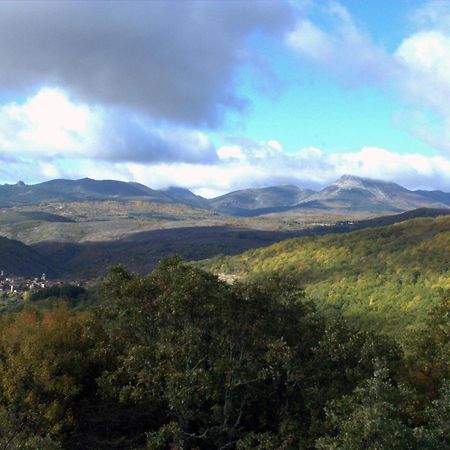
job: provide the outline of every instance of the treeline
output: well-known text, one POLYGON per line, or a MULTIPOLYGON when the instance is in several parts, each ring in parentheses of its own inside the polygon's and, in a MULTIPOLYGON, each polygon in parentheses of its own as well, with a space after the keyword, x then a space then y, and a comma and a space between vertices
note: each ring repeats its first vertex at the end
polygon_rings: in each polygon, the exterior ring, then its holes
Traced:
POLYGON ((385 227, 374 228, 346 234, 335 234, 322 237, 311 237, 286 240, 262 249, 254 249, 237 256, 229 257, 220 256, 198 263, 199 267, 217 273, 241 278, 257 280, 275 272, 295 277, 304 288, 306 296, 325 314, 343 316, 368 329, 379 330, 398 338, 401 332, 409 333, 423 328, 423 320, 443 295, 449 295, 450 283, 450 216, 416 219, 385 227))
POLYGON ((258 282, 226 284, 212 275, 174 258, 163 261, 149 276, 132 275, 120 268, 113 269, 104 281, 100 302, 83 310, 75 310, 62 303, 40 309, 39 302, 31 303, 21 312, 0 317, 0 447, 4 449, 292 449, 448 449, 450 416, 449 352, 450 307, 447 298, 442 297, 424 320, 423 332, 411 336, 408 357, 393 339, 359 328, 342 318, 324 316, 305 298, 296 278, 269 276, 258 282))
POLYGON ((67 285, 57 285, 35 290, 30 293, 28 300, 32 302, 35 302, 47 299, 56 298, 63 299, 69 302, 73 306, 83 300, 87 298, 87 291, 84 287, 75 285, 65 284, 67 285))

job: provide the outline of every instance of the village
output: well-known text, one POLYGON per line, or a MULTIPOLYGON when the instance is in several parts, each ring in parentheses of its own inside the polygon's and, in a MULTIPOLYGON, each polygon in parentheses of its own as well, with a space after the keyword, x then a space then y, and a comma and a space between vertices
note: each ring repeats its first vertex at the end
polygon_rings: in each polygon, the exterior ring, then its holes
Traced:
POLYGON ((7 273, 3 270, 0 270, 0 298, 5 300, 11 297, 17 298, 18 297, 23 297, 26 292, 42 289, 55 286, 61 286, 69 284, 76 286, 81 286, 82 282, 78 280, 71 281, 55 279, 49 279, 44 272, 40 277, 33 277, 17 276, 7 273))

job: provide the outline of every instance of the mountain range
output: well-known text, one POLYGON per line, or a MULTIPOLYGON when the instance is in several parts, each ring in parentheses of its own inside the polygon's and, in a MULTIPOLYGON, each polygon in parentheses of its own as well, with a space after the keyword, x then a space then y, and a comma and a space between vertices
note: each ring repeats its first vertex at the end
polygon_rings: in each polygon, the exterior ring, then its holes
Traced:
POLYGON ((331 185, 319 191, 312 190, 290 185, 238 190, 215 198, 209 199, 196 195, 187 189, 174 186, 164 190, 155 190, 139 183, 110 180, 96 180, 85 178, 78 180, 57 179, 33 185, 27 185, 22 182, 12 185, 0 185, 0 207, 22 206, 59 201, 64 202, 92 200, 125 200, 136 199, 165 204, 180 204, 191 207, 216 211, 223 214, 235 216, 256 216, 277 213, 301 214, 302 211, 361 212, 376 214, 400 212, 422 207, 435 208, 450 208, 450 193, 439 191, 409 190, 395 183, 348 175, 344 175, 331 185))

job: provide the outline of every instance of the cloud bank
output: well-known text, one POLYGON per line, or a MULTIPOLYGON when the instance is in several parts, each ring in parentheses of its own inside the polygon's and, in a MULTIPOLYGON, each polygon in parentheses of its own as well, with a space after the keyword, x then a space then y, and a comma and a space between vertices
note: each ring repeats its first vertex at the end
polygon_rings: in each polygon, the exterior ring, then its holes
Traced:
POLYGON ((54 158, 48 161, 22 161, 8 164, 10 172, 6 174, 3 165, 0 171, 11 182, 17 182, 15 173, 20 173, 27 179, 33 180, 45 178, 79 178, 87 176, 98 179, 115 179, 140 182, 154 188, 165 188, 171 186, 179 186, 186 187, 201 195, 212 197, 238 189, 276 185, 289 184, 318 189, 330 184, 345 173, 397 182, 410 189, 424 189, 439 188, 450 192, 450 161, 442 156, 429 157, 418 154, 400 154, 383 148, 365 147, 355 152, 337 153, 330 153, 314 147, 302 149, 292 153, 283 152, 278 141, 252 142, 247 139, 245 146, 234 143, 218 148, 216 152, 217 161, 213 163, 171 162, 156 162, 150 163, 125 161, 111 162, 103 160, 93 160, 88 157, 54 158))
POLYGON ((0 59, 2 63, 0 74, 0 85, 7 89, 26 92, 30 95, 29 89, 44 85, 64 88, 84 101, 117 105, 130 109, 137 109, 156 119, 168 120, 189 125, 215 125, 225 109, 242 109, 246 100, 236 95, 232 85, 235 67, 244 60, 247 36, 257 29, 269 34, 281 32, 291 20, 291 9, 287 1, 265 2, 238 2, 222 0, 199 2, 154 0, 150 2, 88 2, 69 1, 27 2, 6 1, 0 2, 0 59))
POLYGON ((0 155, 11 157, 18 154, 25 158, 48 160, 56 158, 87 158, 94 160, 112 162, 129 162, 144 163, 167 162, 212 163, 217 159, 216 151, 206 136, 200 132, 189 128, 170 126, 159 126, 151 121, 148 117, 115 109, 89 105, 73 101, 59 89, 41 89, 35 96, 28 98, 23 104, 11 103, 0 106, 0 155))

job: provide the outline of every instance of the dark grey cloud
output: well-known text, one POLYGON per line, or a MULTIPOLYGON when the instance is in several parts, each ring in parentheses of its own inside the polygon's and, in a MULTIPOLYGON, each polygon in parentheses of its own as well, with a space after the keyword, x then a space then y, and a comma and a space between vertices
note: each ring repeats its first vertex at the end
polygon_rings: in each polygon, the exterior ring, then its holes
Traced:
POLYGON ((29 90, 44 84, 62 86, 89 102, 111 103, 129 108, 138 108, 154 118, 194 125, 215 125, 223 111, 229 108, 240 109, 246 103, 233 92, 232 81, 235 68, 245 57, 245 41, 251 32, 258 29, 268 33, 276 33, 286 29, 290 23, 292 11, 288 0, 198 1, 152 1, 128 2, 78 2, 60 1, 0 2, 0 89, 29 90))
POLYGON ((183 128, 161 127, 156 126, 144 117, 129 114, 115 111, 109 111, 105 114, 106 119, 96 132, 93 144, 92 152, 89 156, 94 159, 110 162, 130 162, 147 164, 170 163, 214 164, 218 159, 215 148, 205 135, 197 131, 183 128))

